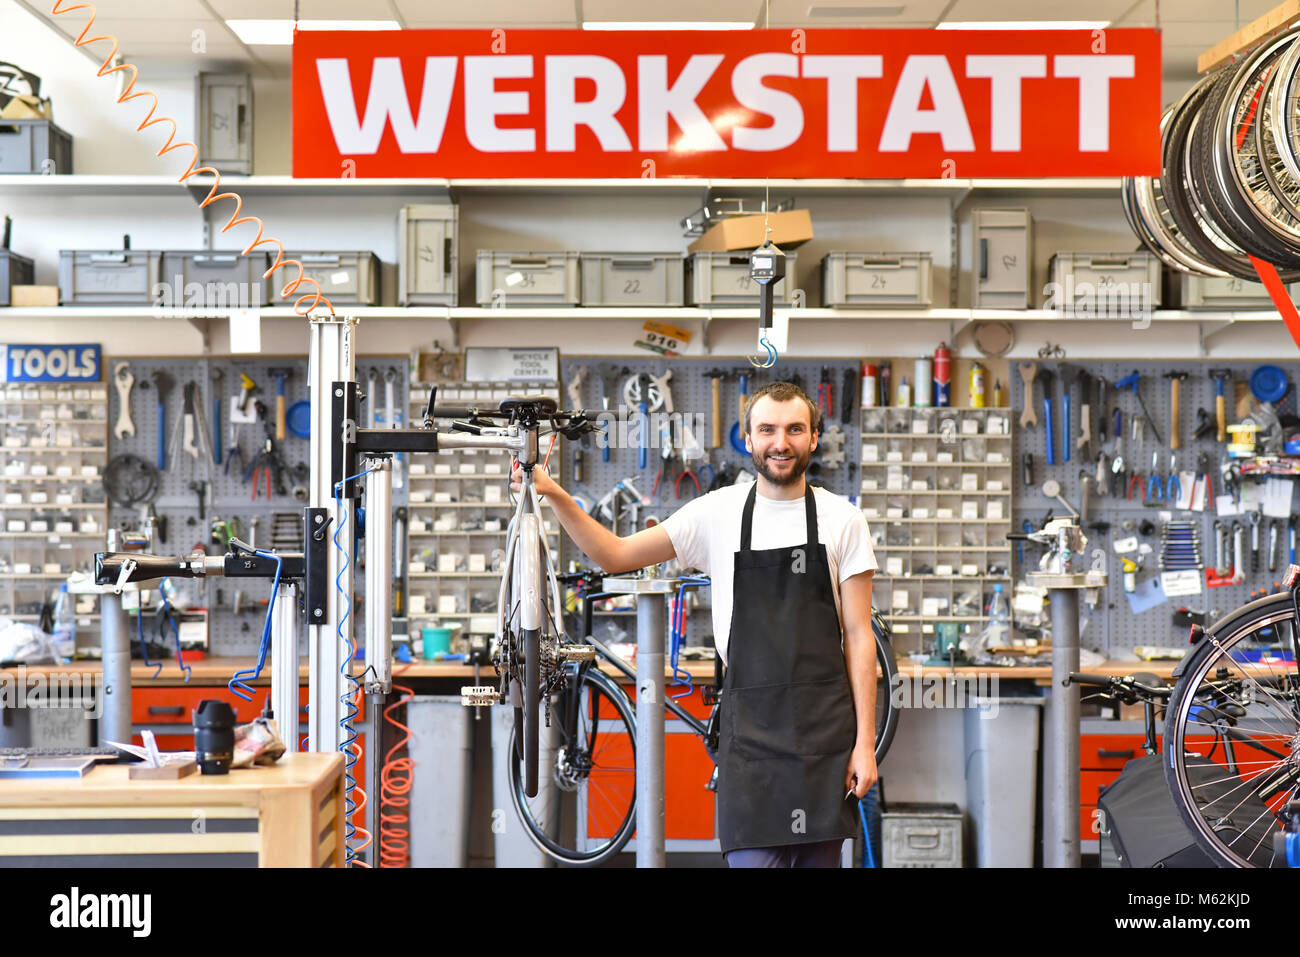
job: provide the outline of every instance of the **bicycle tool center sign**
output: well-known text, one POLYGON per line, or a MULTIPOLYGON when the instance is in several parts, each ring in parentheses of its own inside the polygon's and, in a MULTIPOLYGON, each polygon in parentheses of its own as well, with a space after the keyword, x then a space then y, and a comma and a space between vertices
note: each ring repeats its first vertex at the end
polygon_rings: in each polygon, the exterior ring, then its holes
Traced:
POLYGON ((297 177, 702 177, 931 178, 1160 175, 1160 34, 1150 29, 1037 31, 809 30, 609 32, 500 30, 299 31, 293 49, 293 172, 297 177))
POLYGON ((101 349, 99 345, 84 344, 80 345, 0 345, 0 382, 81 382, 98 381, 101 377, 101 349))

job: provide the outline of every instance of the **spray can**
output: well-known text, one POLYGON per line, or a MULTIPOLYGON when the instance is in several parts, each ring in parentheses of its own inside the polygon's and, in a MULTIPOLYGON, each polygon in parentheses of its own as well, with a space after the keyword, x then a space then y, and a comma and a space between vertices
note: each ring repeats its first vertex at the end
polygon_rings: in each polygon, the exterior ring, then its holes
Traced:
POLYGON ((999 408, 1005 407, 1005 396, 1000 379, 996 379, 993 391, 993 406, 999 408))
POLYGON ((932 405, 932 391, 933 381, 931 361, 929 357, 922 357, 915 360, 913 383, 913 404, 917 407, 928 407, 932 405))
POLYGON ((862 363, 862 372, 861 407, 865 408, 877 406, 878 402, 879 374, 879 368, 876 364, 862 363))
POLYGON ((891 362, 887 361, 881 361, 879 371, 879 401, 881 405, 888 406, 893 395, 891 385, 891 362))
POLYGON ((946 343, 942 342, 935 350, 933 361, 933 400, 936 407, 950 407, 951 365, 951 353, 946 343))
POLYGON ((898 389, 896 405, 900 407, 906 407, 912 405, 912 392, 906 376, 904 376, 898 389))
POLYGON ((982 408, 986 407, 985 394, 985 370, 981 363, 975 362, 971 366, 970 381, 970 408, 982 408))

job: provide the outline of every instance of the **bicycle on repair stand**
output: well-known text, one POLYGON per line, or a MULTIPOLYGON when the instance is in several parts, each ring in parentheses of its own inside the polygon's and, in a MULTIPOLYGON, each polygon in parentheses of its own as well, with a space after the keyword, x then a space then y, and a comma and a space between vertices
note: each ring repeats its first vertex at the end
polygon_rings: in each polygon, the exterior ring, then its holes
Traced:
POLYGON ((568 643, 564 631, 560 591, 549 548, 543 535, 540 503, 533 480, 533 470, 539 463, 540 437, 561 435, 573 440, 600 428, 585 411, 559 411, 555 398, 541 396, 507 397, 494 409, 436 406, 436 386, 431 390, 424 420, 425 429, 434 430, 436 452, 459 450, 505 450, 511 452, 521 467, 521 487, 509 525, 497 605, 497 626, 492 658, 500 682, 497 687, 479 685, 462 688, 462 702, 468 706, 489 706, 508 701, 514 710, 514 746, 517 759, 522 761, 524 793, 534 797, 538 789, 538 748, 541 705, 563 681, 567 664, 590 660, 595 652, 589 645, 568 643), (434 419, 453 419, 446 431, 434 429, 434 419))
MULTIPOLYGON (((590 656, 572 656, 564 668, 563 679, 549 688, 548 712, 557 719, 543 740, 545 774, 539 790, 529 792, 517 745, 519 726, 512 738, 510 777, 512 801, 531 841, 559 864, 595 867, 621 852, 632 836, 636 820, 636 757, 637 723, 635 707, 616 679, 594 664, 597 655, 615 672, 635 683, 635 669, 592 634, 594 602, 613 595, 602 591, 602 577, 598 572, 580 571, 559 577, 582 600, 581 639, 590 656)), ((873 609, 873 621, 878 669, 876 701, 876 761, 881 763, 892 741, 899 716, 890 694, 896 669, 887 622, 873 609)), ((678 702, 671 693, 665 697, 665 709, 700 739, 714 766, 712 776, 701 779, 699 786, 715 790, 722 680, 720 659, 715 657, 713 683, 702 688, 702 703, 710 709, 706 718, 691 712, 688 702, 678 702)), ((672 654, 674 673, 685 626, 674 622, 672 654)), ((679 592, 677 603, 679 614, 685 600, 679 592)))

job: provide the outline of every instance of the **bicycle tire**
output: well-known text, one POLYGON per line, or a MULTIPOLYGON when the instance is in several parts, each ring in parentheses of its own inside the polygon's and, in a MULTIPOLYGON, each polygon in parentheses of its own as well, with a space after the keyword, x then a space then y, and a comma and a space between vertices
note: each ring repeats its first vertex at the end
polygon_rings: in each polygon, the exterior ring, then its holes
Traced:
MULTIPOLYGON (((1269 627, 1291 631, 1294 611, 1289 591, 1261 598, 1237 610, 1207 629, 1201 644, 1179 665, 1178 678, 1167 709, 1164 742, 1166 780, 1176 808, 1198 844, 1221 867, 1286 866, 1273 855, 1272 834, 1279 827, 1274 808, 1300 789, 1297 783, 1266 800, 1260 793, 1268 783, 1295 771, 1291 743, 1300 729, 1293 696, 1287 708, 1277 707, 1281 699, 1267 690, 1276 680, 1292 686, 1292 697, 1300 686, 1294 661, 1278 671, 1235 658, 1253 638, 1262 636, 1269 627), (1248 751, 1248 761, 1237 760, 1238 745, 1248 751), (1210 744, 1207 754, 1187 750, 1190 746, 1203 747, 1210 744), (1243 681, 1241 693, 1235 697, 1231 689, 1243 681), (1256 757, 1267 754, 1269 748, 1281 757, 1256 757), (1222 764, 1214 755, 1222 747, 1222 764)), ((1290 646, 1294 650, 1297 636, 1290 634, 1290 646)))
POLYGON ((875 637, 877 660, 880 673, 877 684, 877 718, 875 752, 878 767, 888 752, 896 733, 899 717, 899 708, 895 707, 892 693, 896 683, 897 667, 890 642, 891 635, 887 624, 873 611, 873 630, 875 637))
POLYGON ((531 797, 537 794, 540 703, 540 656, 542 621, 542 575, 539 524, 536 514, 528 513, 521 516, 516 555, 515 583, 519 590, 519 632, 522 642, 523 662, 522 699, 524 740, 523 745, 527 793, 531 797))
POLYGON ((580 717, 585 719, 588 709, 581 702, 592 701, 594 743, 589 737, 585 749, 574 749, 573 744, 582 734, 579 728, 570 733, 561 727, 559 733, 565 753, 549 765, 548 782, 554 789, 538 808, 533 806, 524 791, 520 760, 510 761, 511 796, 517 814, 532 844, 560 865, 589 868, 604 863, 624 849, 636 827, 636 782, 635 771, 636 733, 635 712, 629 699, 616 682, 597 669, 584 669, 578 688, 580 717), (550 802, 572 782, 572 765, 592 762, 592 767, 583 769, 582 787, 586 789, 585 802, 575 801, 575 812, 583 802, 588 807, 588 824, 594 813, 596 825, 608 829, 605 842, 584 848, 577 848, 577 813, 570 822, 563 812, 563 799, 557 808, 550 802), (596 757, 604 747, 612 748, 610 758, 631 764, 596 764, 596 757), (606 701, 612 710, 609 718, 604 718, 600 701, 606 701), (574 828, 571 841, 565 842, 569 825, 574 828), (548 828, 560 831, 558 837, 548 833, 548 828), (601 732, 599 724, 614 723, 601 732))

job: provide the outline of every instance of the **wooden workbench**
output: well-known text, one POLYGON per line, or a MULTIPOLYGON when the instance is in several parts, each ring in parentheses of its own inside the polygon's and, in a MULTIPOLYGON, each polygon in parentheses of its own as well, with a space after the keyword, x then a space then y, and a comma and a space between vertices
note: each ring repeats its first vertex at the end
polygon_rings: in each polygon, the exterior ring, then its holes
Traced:
POLYGON ((99 765, 79 779, 0 779, 0 867, 30 867, 36 864, 99 867, 210 867, 233 866, 296 867, 342 866, 344 858, 343 754, 294 753, 286 755, 274 766, 236 769, 225 775, 206 776, 196 773, 176 781, 129 780, 127 765, 99 765))

